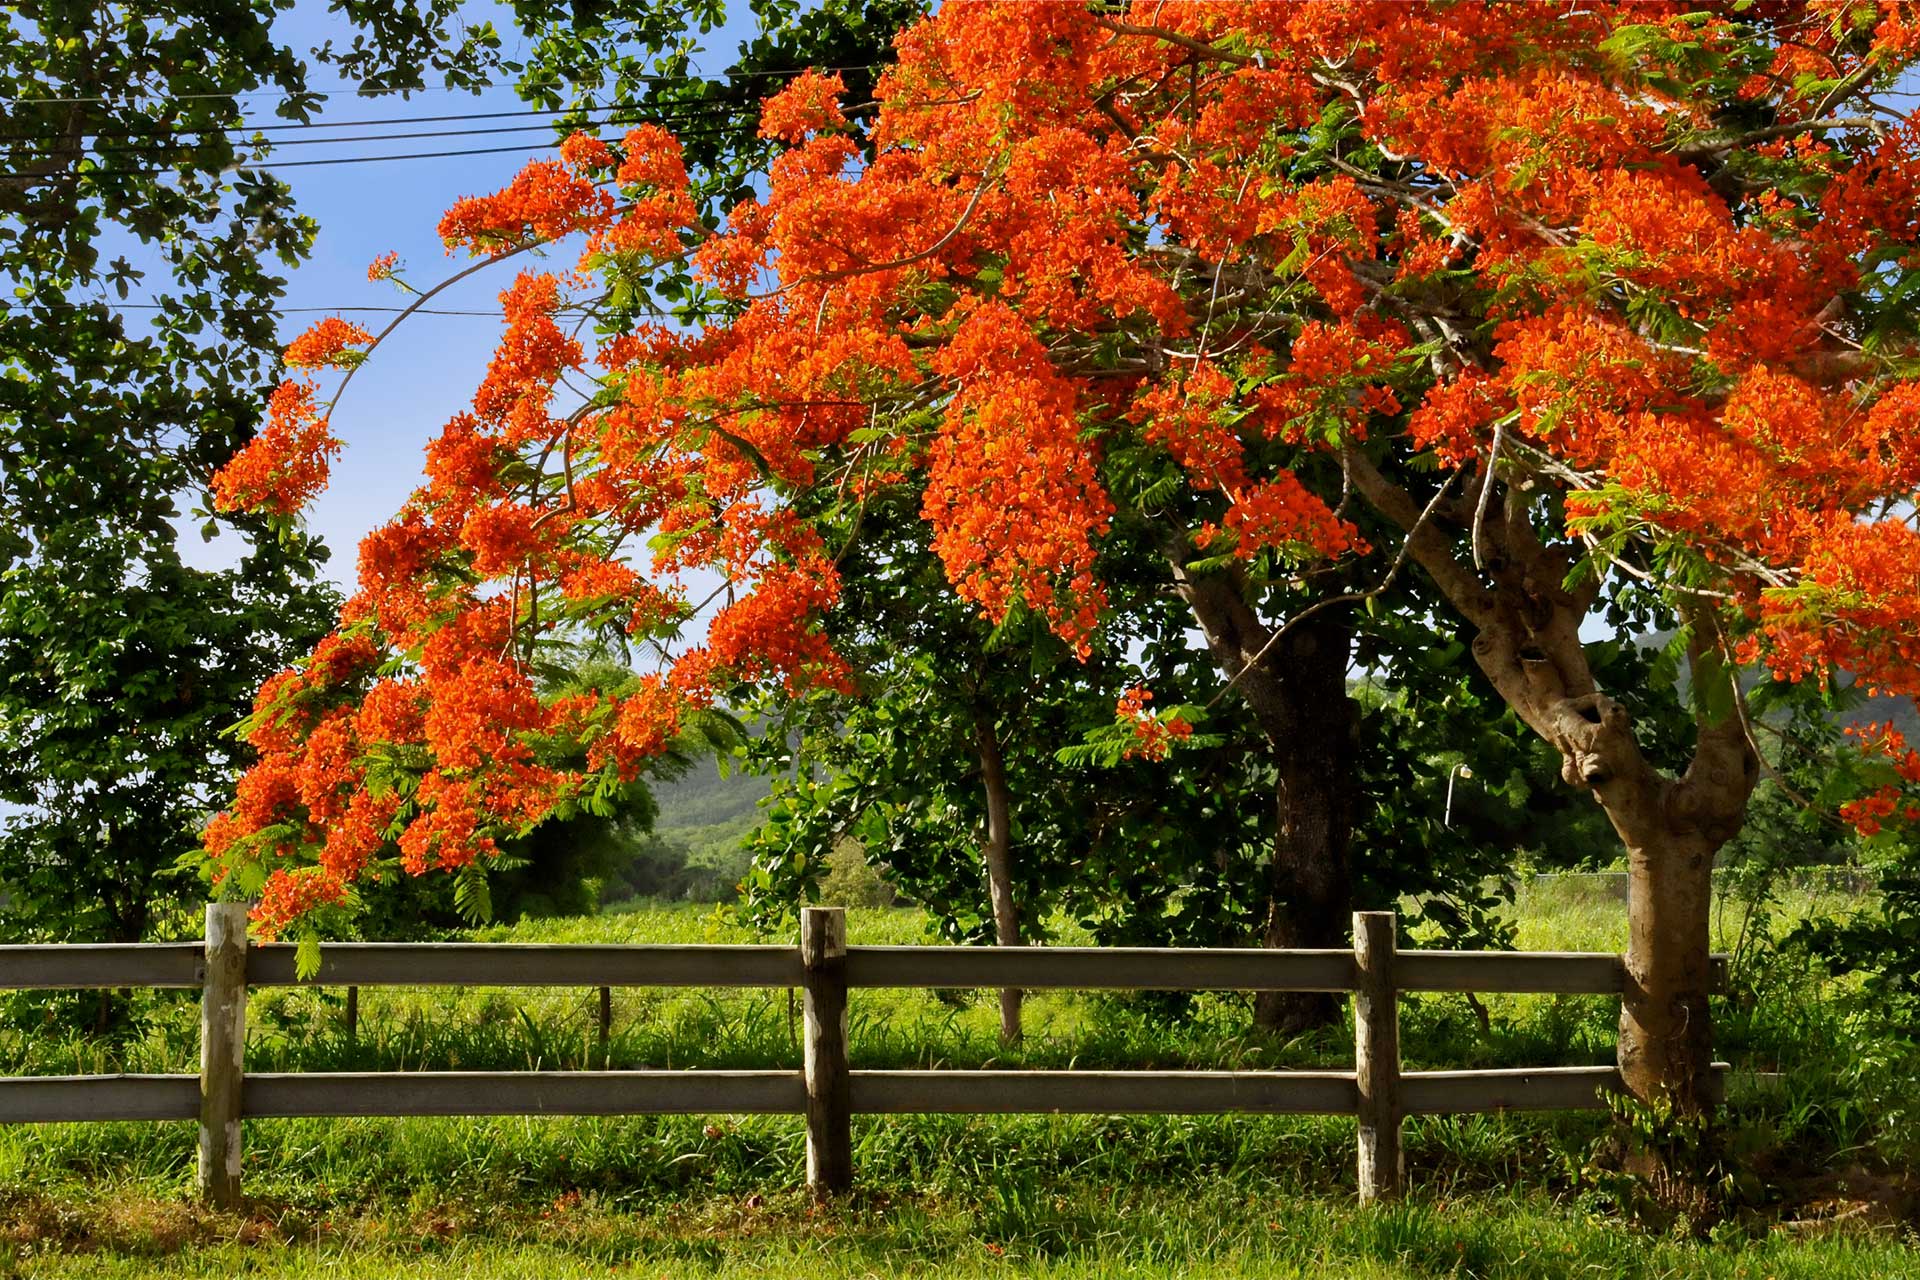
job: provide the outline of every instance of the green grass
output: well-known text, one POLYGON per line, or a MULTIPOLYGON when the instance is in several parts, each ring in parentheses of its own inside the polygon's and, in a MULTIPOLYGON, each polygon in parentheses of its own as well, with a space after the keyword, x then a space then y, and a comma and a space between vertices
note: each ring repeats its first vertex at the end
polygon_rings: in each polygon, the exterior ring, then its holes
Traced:
POLYGON ((1487 1280, 1556 1280, 1571 1276, 1855 1280, 1912 1275, 1920 1254, 1891 1231, 1738 1234, 1708 1243, 1642 1237, 1534 1195, 1426 1197, 1364 1211, 1342 1197, 1305 1195, 1273 1183, 1209 1180, 1185 1188, 1054 1186, 1003 1178, 972 1194, 882 1198, 820 1210, 795 1191, 737 1197, 702 1195, 639 1205, 594 1196, 562 1196, 541 1207, 505 1211, 464 1201, 415 1206, 377 1214, 318 1217, 293 1212, 237 1218, 203 1214, 179 1201, 120 1194, 90 1213, 66 1214, 47 1202, 19 1202, 12 1276, 35 1277, 388 1277, 540 1278, 622 1275, 676 1277, 1118 1277, 1481 1277, 1487 1280))
MULTIPOLYGON (((191 1124, 109 1124, 0 1129, 0 1276, 447 1276, 704 1275, 1787 1276, 1920 1276, 1920 1256, 1899 1232, 1776 1225, 1807 1210, 1809 1180, 1828 1165, 1871 1155, 1879 1133, 1847 1082, 1858 1042, 1831 980, 1781 964, 1742 982, 1751 997, 1720 1002, 1715 1039, 1736 1064, 1790 1073, 1783 1082, 1736 1076, 1730 1123, 1776 1183, 1734 1234, 1711 1245, 1654 1239, 1623 1226, 1581 1171, 1604 1116, 1445 1117, 1408 1124, 1411 1205, 1369 1213, 1352 1205, 1352 1120, 1308 1117, 865 1117, 855 1120, 861 1198, 851 1207, 816 1212, 798 1190, 804 1168, 802 1129, 795 1118, 428 1119, 249 1122, 244 1180, 255 1207, 245 1219, 203 1214, 188 1203, 195 1139, 191 1124)), ((1279 1041, 1250 1032, 1242 998, 1202 993, 1170 1017, 1167 1000, 1046 992, 1029 1001, 1027 1043, 1004 1050, 990 993, 859 991, 852 1002, 852 1053, 858 1066, 1335 1067, 1351 1061, 1345 1028, 1279 1041)), ((593 992, 463 989, 363 990, 359 1035, 346 1037, 339 992, 299 989, 255 993, 247 1058, 252 1070, 514 1069, 601 1066, 593 992)), ((684 990, 616 992, 613 1067, 796 1067, 800 1057, 786 992, 684 990)), ((1490 1033, 1461 996, 1407 999, 1402 1034, 1410 1068, 1609 1061, 1617 1003, 1598 997, 1486 997, 1490 1033)), ((194 1070, 197 1008, 189 999, 138 999, 133 1031, 115 1040, 0 1031, 0 1074, 194 1070)), ((1537 949, 1619 950, 1625 910, 1604 885, 1565 879, 1522 888, 1519 945, 1537 949)), ((754 940, 708 908, 678 906, 479 930, 479 939, 528 942, 754 940)), ((907 944, 929 940, 915 911, 852 910, 851 942, 907 944)), ((1772 925, 1840 904, 1801 893, 1772 925)), ((1721 918, 1719 946, 1731 945, 1740 921, 1721 918)))

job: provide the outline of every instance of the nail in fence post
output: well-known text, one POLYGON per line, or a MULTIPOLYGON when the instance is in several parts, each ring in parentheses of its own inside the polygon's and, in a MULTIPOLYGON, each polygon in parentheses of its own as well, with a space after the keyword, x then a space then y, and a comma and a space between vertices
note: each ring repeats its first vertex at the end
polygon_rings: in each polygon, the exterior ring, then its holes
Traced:
POLYGON ((220 902, 207 904, 201 1034, 200 1108, 197 1184, 201 1198, 217 1208, 234 1208, 241 1199, 241 1101, 245 1023, 248 907, 244 904, 220 902))
POLYGON ((1361 1203, 1397 1196, 1404 1187, 1404 1165, 1401 1142, 1400 1058, 1398 1032, 1398 1005, 1393 973, 1396 944, 1396 917, 1394 912, 1356 912, 1352 920, 1357 979, 1354 999, 1356 1076, 1358 1088, 1358 1186, 1361 1203))
POLYGON ((801 955, 804 971, 803 1046, 807 1132, 807 1181, 814 1194, 822 1197, 850 1189, 852 1182, 850 1115, 850 1074, 847 1045, 846 937, 844 909, 807 907, 801 911, 801 955))

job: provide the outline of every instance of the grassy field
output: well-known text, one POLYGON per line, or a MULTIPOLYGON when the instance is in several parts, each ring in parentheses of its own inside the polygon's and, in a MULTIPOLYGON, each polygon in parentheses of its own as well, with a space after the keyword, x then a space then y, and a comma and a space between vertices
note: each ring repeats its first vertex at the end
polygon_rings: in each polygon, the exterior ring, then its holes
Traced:
MULTIPOLYGON (((0 1276, 1042 1275, 1047 1276, 1920 1276, 1920 1260, 1874 1115, 1855 1089, 1860 1048, 1841 985, 1780 963, 1742 975, 1742 996, 1720 1003, 1716 1040, 1738 1068, 1729 1119, 1746 1161, 1767 1176, 1708 1243, 1651 1237, 1620 1219, 1614 1188, 1587 1168, 1604 1116, 1430 1118, 1408 1125, 1409 1204, 1365 1213, 1352 1205, 1352 1121, 1338 1118, 1158 1117, 866 1117, 855 1121, 861 1193, 850 1205, 817 1210, 798 1189, 804 1169, 800 1123, 790 1118, 445 1119, 249 1122, 245 1177, 253 1208, 239 1218, 205 1214, 188 1203, 195 1130, 184 1123, 0 1129, 0 1276)), ((591 991, 363 990, 358 1035, 348 1038, 338 991, 262 991, 252 1005, 248 1065, 257 1070, 795 1066, 799 1057, 792 1009, 782 991, 618 992, 608 1054, 598 1047, 591 991)), ((1280 1042, 1249 1032, 1243 999, 1207 993, 1178 1008, 1164 1000, 1047 993, 1029 1002, 1027 1043, 1003 1050, 990 994, 860 991, 852 1002, 852 1056, 862 1066, 1288 1067, 1345 1065, 1352 1051, 1346 1029, 1280 1042)), ((1486 1029, 1462 996, 1409 998, 1402 1031, 1410 1067, 1607 1062, 1618 1006, 1596 997, 1487 997, 1486 1029)), ((197 1048, 194 1004, 156 996, 139 1001, 134 1031, 110 1043, 72 1035, 0 1033, 0 1074, 194 1070, 197 1048)), ((1604 884, 1565 880, 1529 885, 1517 906, 1522 948, 1618 950, 1624 941, 1624 910, 1604 884)), ((500 941, 742 941, 750 936, 705 909, 677 907, 487 929, 477 936, 500 941)), ((852 911, 853 943, 926 941, 916 912, 852 911)), ((1801 893, 1776 920, 1846 908, 1845 900, 1801 893)), ((1740 919, 1718 922, 1722 948, 1738 945, 1740 919)))

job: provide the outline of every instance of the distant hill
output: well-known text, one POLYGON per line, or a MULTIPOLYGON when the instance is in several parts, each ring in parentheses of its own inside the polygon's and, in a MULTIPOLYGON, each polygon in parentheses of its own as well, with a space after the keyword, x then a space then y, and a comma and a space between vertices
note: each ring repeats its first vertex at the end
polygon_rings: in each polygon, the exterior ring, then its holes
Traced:
POLYGON ((659 809, 655 827, 660 830, 733 824, 745 819, 757 822, 758 804, 770 793, 769 780, 763 776, 741 773, 736 769, 723 779, 716 761, 709 757, 700 759, 685 776, 675 780, 654 782, 651 787, 659 809))

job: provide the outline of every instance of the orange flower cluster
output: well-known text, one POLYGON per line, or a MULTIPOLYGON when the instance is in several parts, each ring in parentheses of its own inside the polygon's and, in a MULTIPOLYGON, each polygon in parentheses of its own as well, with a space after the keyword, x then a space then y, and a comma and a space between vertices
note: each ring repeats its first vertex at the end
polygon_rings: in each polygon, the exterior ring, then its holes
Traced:
POLYGON ((1175 744, 1190 737, 1193 725, 1180 717, 1163 718, 1153 713, 1147 706, 1153 695, 1144 688, 1136 686, 1123 691, 1116 707, 1116 720, 1131 729, 1135 739, 1124 749, 1123 757, 1163 760, 1169 756, 1175 744))
MULTIPOLYGON (((1793 679, 1847 667, 1876 688, 1920 691, 1920 537, 1904 520, 1920 488, 1920 387, 1902 307, 1920 267, 1920 133, 1811 120, 1833 83, 1890 84, 1920 52, 1916 25, 1899 4, 1775 0, 1734 13, 1674 2, 1578 7, 1380 0, 1143 0, 1117 18, 1109 6, 977 0, 947 4, 900 36, 864 154, 845 130, 837 77, 803 74, 764 106, 762 133, 787 144, 761 185, 712 233, 699 229, 678 141, 649 125, 614 143, 579 134, 497 194, 459 201, 440 226, 447 242, 487 254, 580 232, 589 246, 571 275, 523 275, 502 296, 504 335, 473 403, 429 448, 426 481, 392 522, 366 539, 347 621, 386 661, 275 681, 263 694, 262 758, 207 838, 230 856, 310 863, 346 884, 385 841, 415 870, 465 865, 575 793, 639 777, 697 709, 749 683, 795 693, 852 682, 821 621, 842 603, 835 555, 803 513, 886 498, 917 502, 956 594, 995 620, 1029 610, 1084 653, 1107 620, 1106 553, 1118 504, 1163 546, 1231 544, 1250 576, 1271 562, 1372 555, 1342 509, 1340 451, 1360 448, 1396 464, 1487 467, 1528 472, 1575 534, 1621 527, 1662 541, 1723 597, 1741 654, 1793 679), (556 319, 574 287, 643 288, 656 264, 686 256, 726 319, 687 335, 646 327, 585 347, 556 319), (664 669, 624 695, 554 700, 528 674, 535 646, 590 628, 617 628, 675 647, 664 669), (690 576, 727 582, 702 643, 684 647, 690 576), (1741 137, 1725 121, 1731 84, 1775 127, 1741 137), (600 379, 592 404, 560 415, 553 398, 562 377, 600 379)), ((303 384, 288 384, 262 436, 215 481, 222 501, 290 513, 315 489, 333 446, 303 384)), ((1149 714, 1143 689, 1118 707, 1153 755, 1186 730, 1149 714)), ((355 342, 336 327, 301 352, 337 361, 355 342)))
POLYGON ((261 510, 287 517, 298 511, 326 486, 332 461, 342 447, 314 402, 314 385, 301 379, 282 382, 270 398, 266 426, 213 476, 211 486, 217 506, 223 510, 261 510))
POLYGON ((263 939, 272 940, 287 926, 321 906, 337 904, 345 900, 347 885, 317 865, 275 870, 263 885, 259 899, 249 915, 263 939))
POLYGON ((766 100, 763 106, 759 131, 761 137, 799 144, 810 134, 845 124, 846 120, 839 106, 839 100, 846 90, 840 74, 824 75, 809 70, 794 78, 783 90, 766 100))
POLYGON ((560 161, 536 161, 528 165, 507 189, 490 196, 465 198, 455 204, 440 221, 439 234, 449 248, 465 247, 477 254, 498 254, 536 240, 550 240, 603 223, 613 210, 613 198, 560 161))
POLYGON ((1061 635, 1086 651, 1105 595, 1095 580, 1093 537, 1105 531, 1113 507, 1097 476, 1094 457, 1080 440, 1072 388, 1057 375, 1027 324, 1004 304, 990 303, 966 318, 935 365, 956 387, 941 436, 932 447, 922 511, 934 530, 933 544, 959 594, 998 619, 1018 604, 1042 614, 1061 635))
POLYGON ((291 367, 324 367, 341 365, 350 347, 368 344, 372 341, 372 335, 359 326, 338 317, 325 317, 299 336, 285 350, 285 361, 291 367))

